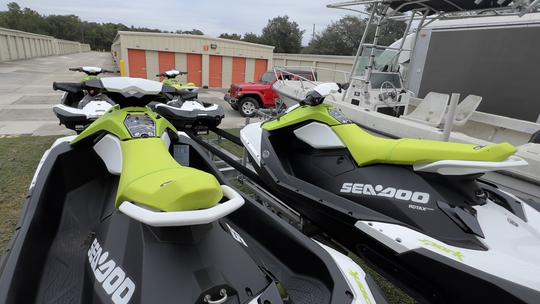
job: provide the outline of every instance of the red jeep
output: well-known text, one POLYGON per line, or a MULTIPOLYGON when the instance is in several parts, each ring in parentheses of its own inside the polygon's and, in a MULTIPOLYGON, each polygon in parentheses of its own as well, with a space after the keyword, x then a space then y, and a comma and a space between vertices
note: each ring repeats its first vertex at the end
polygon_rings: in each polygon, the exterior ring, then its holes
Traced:
POLYGON ((276 74, 280 79, 297 80, 299 75, 300 77, 311 80, 316 80, 316 72, 301 70, 286 70, 286 72, 276 71, 268 71, 264 73, 259 81, 255 83, 251 83, 231 84, 231 86, 224 98, 231 106, 235 110, 239 111, 242 116, 247 116, 251 117, 255 116, 258 108, 271 108, 275 106, 275 102, 278 96, 272 89, 272 85, 276 80, 276 74))

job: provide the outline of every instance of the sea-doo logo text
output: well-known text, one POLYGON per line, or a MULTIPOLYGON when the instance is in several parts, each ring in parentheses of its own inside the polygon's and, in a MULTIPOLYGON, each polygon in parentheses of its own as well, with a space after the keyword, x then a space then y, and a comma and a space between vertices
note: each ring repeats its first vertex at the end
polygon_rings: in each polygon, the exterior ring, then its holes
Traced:
POLYGON ((111 299, 114 304, 124 304, 129 302, 135 290, 135 285, 134 283, 119 266, 117 266, 115 261, 111 259, 107 259, 109 254, 107 251, 103 253, 103 249, 97 240, 95 238, 88 252, 88 256, 91 268, 97 281, 101 284, 103 288, 108 295, 112 294, 111 299))
POLYGON ((393 198, 406 201, 411 201, 416 203, 427 204, 429 201, 430 196, 428 193, 420 192, 416 192, 408 190, 401 189, 397 189, 393 187, 388 187, 384 188, 382 185, 378 185, 374 186, 370 184, 354 183, 344 183, 339 191, 342 193, 350 193, 393 198))

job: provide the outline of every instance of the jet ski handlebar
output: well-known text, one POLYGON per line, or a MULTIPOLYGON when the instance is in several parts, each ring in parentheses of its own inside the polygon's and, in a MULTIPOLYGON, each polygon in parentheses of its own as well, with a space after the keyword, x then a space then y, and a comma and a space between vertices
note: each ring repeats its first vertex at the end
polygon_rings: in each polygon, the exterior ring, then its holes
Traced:
POLYGON ((105 69, 98 67, 88 67, 84 66, 86 67, 76 67, 70 68, 67 70, 73 71, 82 72, 88 75, 92 75, 93 76, 98 75, 102 73, 117 73, 117 71, 116 71, 105 69))
POLYGON ((156 74, 156 77, 163 77, 170 78, 174 78, 179 75, 187 75, 188 73, 188 72, 173 70, 169 71, 167 71, 160 73, 156 74))
POLYGON ((244 203, 244 198, 237 192, 230 187, 225 185, 221 185, 222 190, 224 195, 228 200, 213 207, 207 209, 183 211, 166 212, 154 211, 138 206, 132 202, 126 201, 122 202, 119 207, 119 211, 136 220, 151 226, 158 227, 185 226, 207 224, 225 216, 240 208, 244 203))

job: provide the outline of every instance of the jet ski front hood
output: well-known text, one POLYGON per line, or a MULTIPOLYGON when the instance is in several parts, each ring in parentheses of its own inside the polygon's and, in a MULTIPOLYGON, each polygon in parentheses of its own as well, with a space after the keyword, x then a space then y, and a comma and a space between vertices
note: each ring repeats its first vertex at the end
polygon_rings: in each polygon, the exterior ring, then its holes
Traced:
POLYGON ((162 90, 163 86, 162 83, 156 81, 139 78, 123 77, 108 77, 106 78, 102 78, 101 82, 104 89, 110 92, 127 93, 131 95, 135 95, 137 93, 141 93, 145 95, 152 95, 159 94, 162 90))

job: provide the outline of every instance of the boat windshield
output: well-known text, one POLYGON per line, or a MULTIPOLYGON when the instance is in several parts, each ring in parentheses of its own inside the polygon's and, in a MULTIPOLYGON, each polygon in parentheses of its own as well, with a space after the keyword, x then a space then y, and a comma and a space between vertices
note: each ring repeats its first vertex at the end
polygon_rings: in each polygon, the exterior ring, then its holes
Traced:
POLYGON ((394 88, 401 89, 402 85, 399 73, 387 73, 373 72, 370 79, 371 88, 376 89, 380 89, 383 85, 384 84, 387 88, 387 86, 388 85, 384 83, 390 83, 394 88))
MULTIPOLYGON (((396 50, 384 49, 375 49, 374 55, 375 53, 374 64, 373 69, 377 71, 396 71, 399 65, 395 63, 395 58, 399 52, 396 50)), ((363 47, 361 54, 358 58, 357 64, 353 76, 357 77, 364 76, 367 70, 369 63, 369 58, 371 54, 372 47, 363 47)))

